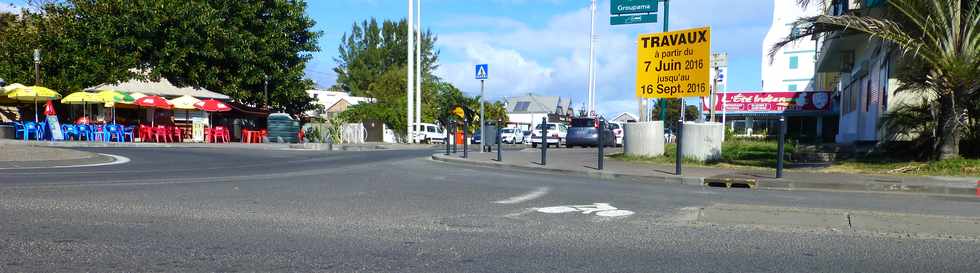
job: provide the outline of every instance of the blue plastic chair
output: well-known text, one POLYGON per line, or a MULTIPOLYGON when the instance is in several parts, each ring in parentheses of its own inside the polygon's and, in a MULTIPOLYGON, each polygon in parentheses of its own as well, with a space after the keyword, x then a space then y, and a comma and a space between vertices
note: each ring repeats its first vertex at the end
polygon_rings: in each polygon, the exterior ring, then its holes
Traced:
POLYGON ((115 138, 116 142, 122 142, 124 141, 124 137, 123 130, 122 126, 115 124, 110 124, 105 126, 105 130, 108 135, 108 142, 115 138))
POLYGON ((13 122, 13 123, 15 127, 15 139, 20 139, 25 132, 25 128, 24 123, 16 121, 13 122))
POLYGON ((42 136, 41 129, 41 128, 38 123, 31 122, 27 122, 25 123, 24 124, 23 135, 23 140, 25 141, 29 140, 31 134, 34 134, 36 140, 40 140, 42 136))
POLYGON ((135 134, 135 130, 136 126, 132 126, 122 127, 122 125, 119 125, 122 130, 121 136, 123 136, 122 141, 125 142, 125 136, 128 136, 130 142, 134 142, 135 134))
POLYGON ((78 124, 77 126, 78 134, 78 138, 80 141, 82 137, 84 137, 86 141, 90 141, 93 139, 93 135, 92 128, 88 125, 82 124, 78 124))
POLYGON ((36 130, 37 128, 36 140, 47 140, 48 138, 47 134, 48 128, 47 124, 48 125, 46 121, 45 121, 37 123, 37 124, 36 130))
POLYGON ((63 139, 67 141, 67 140, 71 140, 73 137, 76 141, 78 138, 78 134, 74 125, 70 124, 63 124, 61 130, 62 128, 63 139))

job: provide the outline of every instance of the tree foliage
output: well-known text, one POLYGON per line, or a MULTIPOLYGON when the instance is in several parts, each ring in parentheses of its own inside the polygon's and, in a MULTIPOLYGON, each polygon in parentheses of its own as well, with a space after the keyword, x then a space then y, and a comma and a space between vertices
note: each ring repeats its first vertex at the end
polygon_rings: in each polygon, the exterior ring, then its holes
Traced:
MULTIPOLYGON (((397 22, 386 20, 379 24, 375 18, 353 25, 350 33, 345 33, 342 38, 338 49, 339 53, 335 60, 338 65, 334 70, 338 77, 335 88, 358 96, 378 97, 378 94, 371 94, 371 85, 377 81, 390 70, 402 68, 407 66, 407 21, 403 20, 397 22)), ((437 37, 429 31, 422 32, 422 73, 424 82, 437 80, 431 73, 438 65, 438 52, 433 50, 437 37)))
MULTIPOLYGON (((680 110, 681 100, 677 99, 667 99, 667 118, 664 125, 668 128, 674 128, 680 116, 680 110)), ((685 108, 685 112, 684 116, 686 121, 696 120, 698 116, 698 111, 697 106, 691 105, 687 105, 685 108)), ((658 100, 651 113, 653 118, 656 120, 660 119, 661 115, 660 116, 662 105, 658 100)))
POLYGON ((19 82, 33 82, 31 49, 40 48, 42 52, 42 77, 45 85, 63 92, 70 92, 103 83, 129 80, 166 78, 176 85, 201 87, 223 93, 240 102, 262 104, 265 100, 263 91, 265 75, 269 76, 269 100, 273 108, 298 114, 309 106, 309 99, 305 92, 313 83, 303 77, 305 65, 311 58, 310 52, 317 51, 317 40, 320 34, 311 30, 315 22, 305 14, 306 1, 280 0, 252 1, 224 0, 191 1, 141 0, 69 0, 43 4, 38 11, 27 11, 13 26, 0 30, 0 54, 7 54, 0 61, 0 72, 19 82))

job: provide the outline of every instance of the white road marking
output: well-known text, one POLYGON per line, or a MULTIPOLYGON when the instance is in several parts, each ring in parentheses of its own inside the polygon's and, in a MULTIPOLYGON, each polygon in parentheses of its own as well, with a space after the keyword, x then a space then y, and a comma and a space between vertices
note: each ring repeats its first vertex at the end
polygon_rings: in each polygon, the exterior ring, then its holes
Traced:
POLYGON ((123 156, 107 154, 100 154, 101 155, 106 156, 114 158, 114 161, 110 162, 91 164, 75 165, 57 166, 35 167, 28 167, 6 168, 0 168, 0 170, 10 170, 17 169, 15 170, 38 169, 66 168, 96 167, 112 165, 125 164, 131 161, 129 158, 123 156))
POLYGON ((542 187, 535 190, 519 196, 512 197, 507 199, 496 201, 493 203, 502 204, 515 204, 535 199, 539 198, 547 194, 551 190, 547 187, 542 187))
POLYGON ((594 212, 596 216, 607 217, 622 217, 634 214, 634 211, 622 210, 612 206, 608 203, 595 203, 591 205, 554 206, 552 207, 537 208, 536 211, 543 213, 555 214, 573 212, 580 212, 583 214, 591 214, 594 212))

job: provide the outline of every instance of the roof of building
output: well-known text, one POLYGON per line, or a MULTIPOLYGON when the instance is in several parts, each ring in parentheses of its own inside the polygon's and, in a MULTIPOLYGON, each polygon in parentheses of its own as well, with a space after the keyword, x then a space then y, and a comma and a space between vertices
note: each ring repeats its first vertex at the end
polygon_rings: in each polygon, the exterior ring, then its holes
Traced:
POLYGON ((623 122, 630 121, 630 120, 634 121, 638 121, 638 117, 637 117, 631 113, 627 112, 622 112, 614 118, 613 117, 612 121, 623 122))
POLYGON ((126 92, 137 92, 149 95, 156 95, 166 97, 178 97, 188 95, 197 98, 208 98, 224 100, 230 99, 229 96, 211 91, 203 88, 185 87, 178 87, 174 85, 165 78, 162 78, 158 81, 146 81, 135 79, 128 81, 115 84, 102 84, 85 89, 88 90, 99 90, 108 89, 126 92))
POLYGON ((376 101, 372 98, 352 96, 347 92, 326 90, 320 90, 314 89, 305 91, 312 97, 316 99, 315 103, 325 106, 324 109, 329 109, 341 101, 345 101, 351 105, 356 105, 362 103, 371 103, 376 101))
POLYGON ((505 98, 504 101, 506 104, 506 109, 508 113, 554 113, 559 106, 565 111, 571 108, 571 98, 562 98, 558 96, 538 96, 530 94, 526 96, 512 97, 505 98))

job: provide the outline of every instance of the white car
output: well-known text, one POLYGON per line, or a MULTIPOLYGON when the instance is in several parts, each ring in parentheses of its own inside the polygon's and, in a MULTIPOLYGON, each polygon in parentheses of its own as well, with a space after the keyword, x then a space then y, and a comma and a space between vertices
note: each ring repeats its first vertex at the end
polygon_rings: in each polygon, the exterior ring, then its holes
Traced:
POLYGON ((424 143, 439 143, 437 144, 445 143, 446 135, 446 131, 441 127, 437 125, 428 123, 419 123, 415 125, 416 132, 415 137, 419 142, 424 143))
POLYGON ((547 130, 548 136, 547 141, 547 145, 550 146, 554 145, 555 147, 559 147, 564 145, 568 130, 567 125, 559 123, 548 123, 544 124, 538 124, 532 132, 530 141, 533 148, 537 148, 538 145, 542 144, 542 134, 541 130, 543 126, 547 126, 547 130))
POLYGON ((524 132, 519 128, 503 128, 501 132, 501 139, 504 143, 517 144, 521 144, 525 143, 524 132))
POLYGON ((622 123, 616 122, 610 122, 609 125, 613 132, 616 137, 616 141, 615 142, 616 146, 622 146, 623 144, 624 131, 624 127, 622 123))

